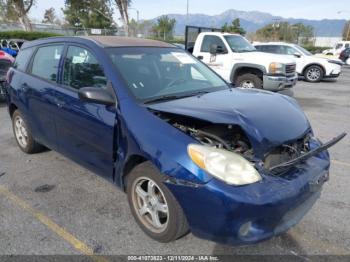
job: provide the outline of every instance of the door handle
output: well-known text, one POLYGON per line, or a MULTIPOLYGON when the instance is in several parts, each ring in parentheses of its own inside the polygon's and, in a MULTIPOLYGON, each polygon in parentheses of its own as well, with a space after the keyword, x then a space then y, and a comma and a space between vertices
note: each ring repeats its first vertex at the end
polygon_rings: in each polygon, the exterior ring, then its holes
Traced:
POLYGON ((54 102, 59 108, 61 108, 66 104, 63 100, 56 98, 55 97, 54 102))
POLYGON ((199 55, 201 56, 197 56, 197 57, 199 60, 203 60, 203 56, 199 55))
POLYGON ((29 90, 29 87, 27 83, 23 83, 21 86, 22 91, 26 92, 27 91, 29 90))

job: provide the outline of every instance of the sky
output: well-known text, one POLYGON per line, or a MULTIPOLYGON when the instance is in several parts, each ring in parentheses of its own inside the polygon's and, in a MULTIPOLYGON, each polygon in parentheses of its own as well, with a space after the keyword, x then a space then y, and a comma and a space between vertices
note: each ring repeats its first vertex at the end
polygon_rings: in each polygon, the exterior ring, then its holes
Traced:
MULTIPOLYGON (((324 19, 324 18, 333 19, 350 19, 350 9, 349 0, 338 0, 334 1, 330 0, 294 0, 290 1, 276 0, 249 0, 245 1, 239 0, 188 0, 189 4, 189 13, 201 13, 211 15, 219 14, 229 9, 233 9, 245 11, 260 11, 269 13, 286 18, 291 18, 324 19)), ((164 14, 171 13, 185 14, 186 10, 187 0, 132 0, 131 7, 139 10, 140 15, 140 19, 150 19, 164 14)), ((63 17, 61 9, 64 5, 64 0, 36 0, 36 5, 32 9, 29 16, 41 21, 44 13, 44 10, 54 6, 59 17, 63 17)), ((136 11, 132 8, 129 12, 132 17, 136 18, 136 11)), ((117 22, 119 17, 118 11, 114 15, 117 22)))

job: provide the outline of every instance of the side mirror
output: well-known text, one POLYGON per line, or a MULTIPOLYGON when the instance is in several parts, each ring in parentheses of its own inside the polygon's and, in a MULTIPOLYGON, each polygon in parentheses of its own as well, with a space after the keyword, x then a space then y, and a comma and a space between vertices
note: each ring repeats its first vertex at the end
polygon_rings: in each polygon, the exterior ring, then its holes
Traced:
POLYGON ((301 56, 301 54, 297 52, 295 52, 294 55, 295 57, 300 58, 301 56))
POLYGON ((80 89, 79 89, 78 93, 79 99, 85 102, 92 103, 102 104, 108 106, 116 105, 115 104, 116 102, 114 97, 106 90, 101 88, 93 87, 85 87, 80 89))
POLYGON ((222 54, 226 53, 226 52, 222 46, 217 46, 219 45, 212 44, 210 47, 210 54, 214 55, 218 54, 222 54))

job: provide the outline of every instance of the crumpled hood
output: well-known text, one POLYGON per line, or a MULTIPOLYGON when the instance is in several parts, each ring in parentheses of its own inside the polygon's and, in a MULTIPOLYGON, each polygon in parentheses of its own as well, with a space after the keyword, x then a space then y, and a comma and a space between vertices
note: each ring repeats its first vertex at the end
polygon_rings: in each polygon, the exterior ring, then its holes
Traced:
POLYGON ((187 116, 207 121, 218 124, 231 124, 240 126, 246 133, 254 149, 256 156, 262 158, 264 154, 274 147, 300 138, 311 130, 310 124, 302 110, 294 99, 286 96, 269 92, 250 89, 240 89, 237 88, 233 89, 214 92, 199 96, 185 98, 154 104, 146 105, 151 109, 164 112, 187 116))

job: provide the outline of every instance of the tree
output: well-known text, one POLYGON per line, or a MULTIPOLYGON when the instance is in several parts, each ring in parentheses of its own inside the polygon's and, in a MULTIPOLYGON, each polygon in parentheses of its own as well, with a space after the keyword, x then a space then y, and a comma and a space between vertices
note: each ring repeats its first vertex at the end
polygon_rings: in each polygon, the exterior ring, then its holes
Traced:
POLYGON ((152 22, 148 20, 145 20, 138 23, 138 25, 139 33, 143 35, 143 37, 147 37, 151 36, 152 32, 152 30, 153 26, 154 26, 152 22))
POLYGON ((299 43, 302 45, 309 45, 312 41, 314 37, 314 30, 312 26, 305 26, 305 25, 301 23, 298 23, 291 26, 292 30, 292 37, 297 40, 293 42, 299 43))
POLYGON ((131 0, 115 0, 115 2, 120 13, 121 19, 122 19, 125 33, 126 34, 128 35, 129 33, 129 22, 128 7, 130 6, 131 2, 131 0))
POLYGON ((225 24, 222 28, 222 31, 226 32, 239 34, 241 35, 245 35, 246 33, 246 31, 241 27, 240 23, 240 19, 238 18, 236 19, 234 19, 231 23, 231 25, 228 25, 226 22, 225 24))
POLYGON ((173 36, 173 30, 176 23, 176 21, 175 19, 171 19, 167 16, 162 16, 157 20, 157 24, 153 26, 152 30, 156 35, 158 38, 162 37, 164 41, 165 40, 168 38, 172 38, 173 36))
POLYGON ((108 28, 113 28, 115 24, 112 17, 113 11, 109 3, 109 0, 87 0, 83 1, 77 0, 65 0, 65 6, 62 10, 65 16, 66 23, 71 26, 81 28, 101 28, 99 29, 108 28))
POLYGON ((31 8, 34 4, 34 0, 1 0, 0 6, 1 8, 0 15, 3 16, 3 20, 16 21, 20 23, 26 31, 32 31, 32 28, 28 14, 31 8))
POLYGON ((260 29, 256 32, 256 40, 261 41, 281 41, 297 43, 301 43, 302 45, 306 45, 310 44, 312 39, 313 39, 314 33, 313 27, 309 26, 305 26, 304 24, 300 23, 295 24, 291 25, 287 22, 281 22, 277 23, 269 24, 264 27, 260 29))
POLYGON ((129 27, 128 28, 130 37, 131 36, 137 36, 139 30, 139 26, 137 22, 133 19, 131 19, 129 23, 129 27))
POLYGON ((0 0, 0 22, 5 21, 6 19, 6 4, 4 0, 0 0))
POLYGON ((350 21, 347 21, 344 26, 343 33, 343 40, 345 41, 349 41, 350 39, 350 21))
POLYGON ((44 16, 44 20, 43 18, 42 23, 56 24, 60 24, 60 22, 58 18, 56 16, 55 10, 52 6, 51 8, 45 10, 44 16))

